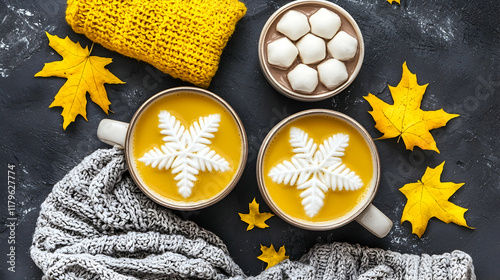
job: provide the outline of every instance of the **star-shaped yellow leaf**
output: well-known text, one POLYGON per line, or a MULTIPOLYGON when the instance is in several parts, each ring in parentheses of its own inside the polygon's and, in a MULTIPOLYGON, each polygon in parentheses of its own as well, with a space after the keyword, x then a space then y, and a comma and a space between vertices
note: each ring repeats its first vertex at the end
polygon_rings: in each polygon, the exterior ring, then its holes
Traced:
POLYGON ((35 74, 35 77, 47 77, 54 76, 67 78, 66 82, 57 93, 49 108, 57 106, 63 107, 62 115, 64 120, 63 125, 64 130, 72 122, 74 121, 77 115, 82 115, 87 121, 86 112, 86 92, 88 92, 92 101, 99 105, 106 114, 108 113, 110 104, 104 87, 104 83, 115 84, 120 84, 124 83, 104 67, 108 64, 112 62, 112 58, 106 58, 95 56, 90 56, 90 52, 86 46, 84 50, 79 43, 74 43, 67 37, 64 39, 46 33, 49 40, 49 45, 63 57, 63 61, 57 61, 45 64, 42 70, 35 74))
POLYGON ((279 251, 277 253, 272 244, 270 245, 272 246, 268 247, 261 245, 260 251, 261 249, 262 253, 261 255, 257 257, 260 260, 267 263, 268 264, 266 268, 267 269, 277 264, 286 259, 289 259, 289 256, 284 255, 286 254, 285 246, 280 247, 279 251))
POLYGON ((260 228, 265 228, 269 226, 264 222, 268 219, 274 215, 266 212, 262 213, 259 212, 259 205, 254 198, 252 202, 249 205, 249 213, 247 214, 238 213, 242 221, 248 223, 247 231, 253 229, 255 225, 256 226, 260 228))
POLYGON ((380 139, 384 139, 398 137, 403 139, 407 149, 412 150, 416 146, 426 150, 433 150, 439 153, 436 143, 429 131, 446 125, 449 120, 459 116, 458 114, 451 114, 447 113, 442 109, 435 111, 424 111, 420 109, 422 98, 428 84, 422 86, 417 84, 417 77, 409 71, 405 62, 403 65, 403 72, 401 80, 397 87, 388 86, 394 101, 394 105, 389 105, 370 93, 365 98, 374 110, 370 112, 376 123, 375 127, 384 134, 380 139))
POLYGON ((435 217, 446 223, 452 222, 465 227, 469 227, 465 221, 464 214, 468 209, 460 207, 447 200, 464 184, 462 183, 458 184, 450 182, 441 182, 440 179, 445 161, 433 169, 428 167, 425 172, 421 180, 415 183, 408 183, 399 190, 407 197, 407 202, 403 211, 401 222, 408 221, 412 224, 412 232, 421 237, 425 231, 430 218, 435 217))

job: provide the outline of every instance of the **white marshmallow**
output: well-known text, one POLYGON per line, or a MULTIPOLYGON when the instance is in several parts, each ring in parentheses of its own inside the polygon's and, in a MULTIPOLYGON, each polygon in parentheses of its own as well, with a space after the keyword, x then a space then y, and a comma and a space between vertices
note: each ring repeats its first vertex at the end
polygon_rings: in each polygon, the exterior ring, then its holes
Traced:
POLYGON ((286 37, 282 37, 268 44, 267 49, 267 56, 269 64, 284 68, 289 68, 295 60, 298 54, 298 50, 294 44, 286 37))
POLYGON ((300 12, 294 10, 290 10, 283 16, 276 26, 276 31, 280 32, 286 36, 290 39, 294 41, 298 39, 310 31, 310 28, 307 17, 306 15, 300 12))
POLYGON ((307 64, 311 64, 316 63, 322 60, 326 57, 326 45, 324 40, 314 35, 309 33, 299 40, 296 45, 299 51, 300 58, 303 63, 307 64))
POLYGON ((347 80, 349 75, 348 74, 346 66, 343 62, 336 59, 328 59, 317 66, 318 71, 319 75, 319 79, 324 86, 331 90, 332 89, 337 88, 341 84, 347 80))
POLYGON ((309 20, 311 28, 311 32, 316 35, 323 38, 327 39, 331 39, 335 35, 339 29, 341 25, 341 20, 339 16, 335 13, 325 8, 322 8, 310 16, 309 20))
POLYGON ((318 75, 316 70, 304 64, 298 64, 294 69, 289 72, 287 76, 293 90, 302 92, 307 93, 312 93, 316 88, 318 84, 318 75))
POLYGON ((346 61, 352 59, 356 54, 357 50, 358 42, 355 38, 343 31, 341 31, 336 35, 335 35, 331 41, 327 44, 328 50, 333 57, 339 60, 346 61))

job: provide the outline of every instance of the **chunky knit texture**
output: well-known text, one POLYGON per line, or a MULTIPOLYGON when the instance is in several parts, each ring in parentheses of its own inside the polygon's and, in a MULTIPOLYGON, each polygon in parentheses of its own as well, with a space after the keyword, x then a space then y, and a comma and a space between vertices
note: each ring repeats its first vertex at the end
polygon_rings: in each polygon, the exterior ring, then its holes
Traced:
POLYGON ((68 0, 66 12, 66 20, 75 32, 83 34, 93 41, 100 44, 109 49, 130 57, 148 62, 160 70, 172 76, 205 88, 209 86, 210 82, 217 70, 221 54, 229 38, 234 31, 236 23, 246 12, 246 6, 237 0, 126 0, 68 0))
POLYGON ((249 279, 350 279, 374 280, 379 279, 455 279, 460 280, 475 279, 471 257, 460 250, 438 255, 411 255, 343 243, 317 245, 298 261, 286 260, 256 276, 247 277, 231 258, 225 245, 216 235, 199 227, 192 222, 182 220, 167 209, 156 204, 146 197, 135 185, 128 174, 123 151, 114 148, 96 151, 85 159, 56 184, 42 206, 34 234, 31 255, 34 261, 44 272, 44 279, 249 279))

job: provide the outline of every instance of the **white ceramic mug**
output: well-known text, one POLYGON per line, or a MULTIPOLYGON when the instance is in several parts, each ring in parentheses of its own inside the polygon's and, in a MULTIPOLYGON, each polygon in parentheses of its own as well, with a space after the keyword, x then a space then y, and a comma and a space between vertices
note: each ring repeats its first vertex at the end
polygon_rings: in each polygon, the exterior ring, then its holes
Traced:
MULTIPOLYGON (((178 87, 162 91, 147 100, 136 112, 129 123, 106 119, 102 120, 98 128, 97 135, 100 140, 108 144, 123 147, 130 174, 140 189, 153 200, 162 205, 173 209, 182 210, 195 210, 209 206, 219 201, 224 197, 235 187, 243 172, 246 162, 248 150, 248 146, 246 134, 240 118, 227 102, 210 91, 194 87, 178 87), (134 134, 143 132, 144 130, 139 130, 138 123, 143 115, 149 110, 158 110, 157 107, 167 98, 183 94, 187 94, 199 98, 203 98, 204 106, 207 104, 213 104, 214 108, 222 108, 225 112, 222 113, 220 124, 221 128, 228 123, 237 130, 239 135, 235 136, 230 134, 240 141, 239 153, 233 163, 234 165, 229 173, 217 172, 207 167, 207 170, 202 170, 196 175, 210 171, 210 180, 205 182, 202 188, 211 189, 215 188, 218 192, 214 195, 198 201, 180 201, 167 197, 159 192, 154 190, 146 181, 140 173, 138 166, 138 160, 134 153, 134 134)), ((213 138, 207 138, 206 142, 214 141, 221 132, 220 129, 213 133, 213 138)), ((197 115, 202 110, 197 110, 194 108, 185 109, 197 115)), ((159 135, 160 131, 156 124, 151 130, 159 135)), ((169 184, 176 188, 171 184, 177 184, 172 180, 166 180, 165 184, 169 184)), ((182 123, 188 131, 191 127, 188 128, 188 124, 182 123)), ((195 158, 195 154, 189 156, 195 158)), ((160 170, 167 172, 172 170, 160 170)), ((170 106, 174 106, 172 101, 170 106)), ((207 143, 207 147, 211 146, 207 143)))
MULTIPOLYGON (((302 228, 310 230, 328 230, 337 228, 345 225, 354 220, 358 222, 369 231, 378 237, 382 237, 386 236, 392 227, 393 222, 371 203, 375 195, 378 188, 380 177, 380 163, 377 150, 374 143, 367 131, 358 123, 353 119, 341 113, 335 111, 323 109, 312 109, 297 113, 285 119, 275 126, 268 134, 263 142, 258 155, 257 164, 257 175, 259 188, 262 195, 266 202, 274 212, 283 219, 293 225, 302 228), (269 170, 270 165, 264 168, 264 159, 269 147, 279 133, 287 133, 283 128, 290 127, 294 122, 303 118, 316 116, 325 116, 341 122, 353 129, 354 132, 359 134, 368 147, 367 150, 371 159, 372 176, 370 181, 366 183, 366 189, 362 199, 356 203, 353 209, 341 217, 320 222, 298 218, 284 211, 277 203, 278 197, 271 195, 269 188, 266 184, 265 176, 271 176, 263 169, 269 170)), ((276 142, 279 147, 287 146, 291 150, 290 143, 276 142)), ((291 188, 295 189, 295 187, 281 183, 283 188, 291 188)), ((322 130, 329 131, 328 128, 321 127, 322 130)), ((274 179, 272 183, 268 180, 268 184, 275 184, 274 179)), ((348 146, 344 153, 349 153, 348 146)), ((319 148, 320 144, 315 141, 319 148)))

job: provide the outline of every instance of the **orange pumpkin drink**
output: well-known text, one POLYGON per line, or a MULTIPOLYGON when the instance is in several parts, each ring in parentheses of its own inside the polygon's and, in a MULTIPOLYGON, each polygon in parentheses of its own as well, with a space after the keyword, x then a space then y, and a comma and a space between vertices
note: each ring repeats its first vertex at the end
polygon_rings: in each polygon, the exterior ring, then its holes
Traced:
POLYGON ((179 91, 168 94, 162 95, 147 106, 137 118, 131 132, 131 151, 132 159, 129 163, 137 172, 135 180, 141 181, 143 191, 158 202, 167 201, 167 205, 173 204, 175 209, 193 208, 188 205, 212 200, 217 197, 223 196, 230 191, 241 174, 246 158, 246 136, 240 122, 232 110, 228 111, 223 102, 213 97, 193 91, 179 91))
POLYGON ((342 224, 360 213, 373 197, 378 183, 378 157, 366 140, 367 136, 362 134, 356 126, 341 118, 325 114, 304 114, 298 117, 287 120, 278 125, 278 129, 270 132, 269 139, 264 143, 260 153, 261 158, 258 162, 259 181, 263 196, 277 214, 286 220, 301 227, 308 228, 309 224, 332 225, 342 224))

